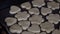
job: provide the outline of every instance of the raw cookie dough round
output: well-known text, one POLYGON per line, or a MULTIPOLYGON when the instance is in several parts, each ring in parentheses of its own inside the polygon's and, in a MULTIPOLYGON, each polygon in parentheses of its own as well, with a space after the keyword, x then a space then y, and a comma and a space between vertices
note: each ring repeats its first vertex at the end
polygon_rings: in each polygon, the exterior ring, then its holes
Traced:
POLYGON ((39 15, 39 9, 37 8, 31 8, 30 10, 29 8, 29 13, 32 14, 39 15))
POLYGON ((46 34, 46 32, 42 32, 40 33, 36 33, 39 34, 46 34))
POLYGON ((36 7, 41 7, 45 5, 45 4, 44 0, 33 0, 32 3, 33 6, 36 7))
POLYGON ((43 31, 47 31, 45 32, 49 33, 54 30, 54 24, 47 22, 43 23, 39 26, 41 26, 41 30, 43 31))
POLYGON ((9 13, 11 14, 15 14, 20 11, 22 10, 18 7, 16 6, 11 6, 9 13))
POLYGON ((48 2, 47 4, 48 8, 51 8, 52 10, 59 9, 59 3, 52 1, 53 2, 48 2))
POLYGON ((27 19, 30 15, 25 11, 23 12, 18 12, 15 16, 18 20, 19 21, 23 20, 27 20, 27 19))
POLYGON ((21 6, 23 8, 30 9, 31 8, 31 4, 28 2, 24 2, 26 3, 22 3, 21 6))
POLYGON ((23 30, 26 30, 30 25, 30 21, 23 20, 23 21, 18 22, 18 24, 22 26, 23 30))
POLYGON ((58 24, 60 20, 60 16, 57 14, 50 14, 47 16, 46 17, 50 23, 58 24))
POLYGON ((31 24, 36 24, 40 25, 44 20, 41 15, 34 15, 28 19, 30 20, 28 21, 31 21, 31 24))
POLYGON ((17 21, 17 19, 12 17, 8 17, 4 19, 6 20, 5 21, 8 27, 9 26, 10 26, 16 23, 17 21))
POLYGON ((57 30, 57 29, 53 31, 52 34, 60 34, 60 30, 57 30))
POLYGON ((46 34, 46 32, 42 32, 39 34, 46 34))
POLYGON ((15 33, 21 33, 22 31, 22 27, 17 24, 12 25, 9 29, 10 29, 10 32, 15 33))
POLYGON ((40 31, 40 27, 38 25, 34 24, 32 26, 28 28, 28 31, 35 33, 39 33, 40 31))
POLYGON ((49 1, 55 1, 53 0, 46 0, 49 1))
POLYGON ((34 33, 26 31, 23 31, 22 34, 34 34, 34 33))
POLYGON ((53 11, 49 8, 46 8, 42 7, 41 9, 41 13, 44 15, 46 15, 52 12, 53 11))

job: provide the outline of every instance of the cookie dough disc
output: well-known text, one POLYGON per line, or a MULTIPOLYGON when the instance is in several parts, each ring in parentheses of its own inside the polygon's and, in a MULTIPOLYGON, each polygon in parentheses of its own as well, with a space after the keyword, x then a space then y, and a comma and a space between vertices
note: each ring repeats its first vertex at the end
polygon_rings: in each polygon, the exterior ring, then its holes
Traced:
POLYGON ((60 30, 57 30, 57 29, 53 31, 52 34, 60 34, 60 30))
POLYGON ((44 0, 33 0, 32 3, 34 7, 41 7, 45 5, 45 4, 44 0))
POLYGON ((34 15, 28 19, 30 20, 28 21, 31 21, 31 24, 36 24, 40 25, 44 20, 41 15, 34 15))
POLYGON ((55 1, 53 0, 47 0, 50 1, 55 1))
POLYGON ((30 9, 31 8, 31 4, 28 2, 24 2, 26 3, 22 3, 21 6, 23 8, 30 9))
POLYGON ((38 25, 34 24, 32 26, 28 28, 28 31, 35 33, 39 33, 40 31, 40 27, 38 25))
POLYGON ((53 1, 52 2, 48 2, 47 4, 48 8, 51 8, 52 10, 59 9, 59 3, 57 3, 53 1))
POLYGON ((46 8, 42 7, 41 9, 41 13, 44 15, 46 15, 52 12, 53 11, 49 8, 46 8))
POLYGON ((31 8, 29 11, 30 15, 31 14, 39 15, 39 9, 37 8, 31 8))
POLYGON ((18 12, 15 16, 18 20, 19 21, 23 20, 27 20, 27 19, 30 15, 25 11, 23 12, 18 12))
POLYGON ((50 23, 58 24, 60 20, 60 16, 57 14, 50 14, 47 16, 46 17, 50 23))
POLYGON ((20 21, 18 24, 22 26, 23 30, 26 30, 30 25, 30 21, 22 20, 24 21, 20 21))
POLYGON ((6 20, 5 21, 8 27, 9 26, 10 26, 16 23, 17 21, 17 19, 12 17, 8 17, 4 19, 6 20))
POLYGON ((40 33, 36 33, 39 34, 46 34, 46 32, 42 32, 40 33))
POLYGON ((42 32, 39 34, 46 34, 46 32, 42 32))
POLYGON ((20 11, 22 10, 18 7, 16 6, 11 6, 9 13, 11 14, 15 14, 20 11))
POLYGON ((39 26, 41 26, 41 30, 43 31, 47 31, 45 32, 49 33, 54 30, 54 24, 47 22, 43 23, 39 26), (47 27, 47 25, 48 25, 48 26, 47 27))
POLYGON ((23 31, 22 34, 34 34, 34 33, 26 31, 23 31))
POLYGON ((22 27, 17 24, 12 25, 9 29, 10 29, 10 32, 15 33, 21 33, 22 31, 22 27))

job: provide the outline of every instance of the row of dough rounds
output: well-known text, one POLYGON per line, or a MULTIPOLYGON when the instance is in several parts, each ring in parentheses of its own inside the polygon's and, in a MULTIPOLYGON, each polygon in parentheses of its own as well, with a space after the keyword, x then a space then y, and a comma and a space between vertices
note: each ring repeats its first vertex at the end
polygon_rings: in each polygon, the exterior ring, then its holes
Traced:
POLYGON ((10 28, 9 28, 10 32, 12 32, 12 33, 21 33, 23 30, 28 30, 29 32, 33 32, 33 33, 40 33, 40 29, 43 31, 46 31, 47 33, 49 33, 54 30, 54 25, 52 23, 47 22, 40 24, 40 27, 39 27, 39 25, 36 24, 33 24, 30 26, 30 21, 20 21, 20 22, 18 22, 18 24, 14 24, 12 26, 10 26, 10 28), (47 25, 48 25, 48 26, 47 25), (41 27, 41 28, 40 28, 41 27))
MULTIPOLYGON (((8 26, 10 26, 10 28, 9 28, 12 33, 21 33, 22 32, 22 30, 27 30, 34 33, 39 33, 40 32, 40 29, 41 29, 42 31, 46 31, 47 33, 49 33, 54 30, 54 24, 50 23, 50 22, 44 22, 44 23, 42 23, 37 20, 31 22, 32 23, 32 25, 30 24, 30 21, 24 20, 18 22, 18 24, 16 24, 17 21, 15 21, 15 18, 14 19, 12 17, 8 17, 6 18, 6 22, 8 26), (40 24, 40 27, 39 27, 40 24), (7 20, 7 19, 9 19, 7 20), (30 25, 31 25, 31 26, 30 25), (48 26, 47 26, 48 25, 48 26), (41 27, 41 28, 40 28, 41 27)), ((34 19, 33 20, 34 20, 34 19)))
MULTIPOLYGON (((38 7, 39 8, 43 6, 45 6, 45 2, 44 1, 46 0, 35 0, 31 1, 31 2, 33 6, 34 7, 38 7)), ((52 2, 47 2, 47 7, 53 9, 51 10, 59 9, 59 3, 58 3, 54 1, 49 0, 52 2)), ((28 2, 24 2, 26 3, 22 3, 21 6, 22 8, 31 9, 31 4, 28 2)), ((59 0, 57 0, 57 1, 58 1, 59 0)))
MULTIPOLYGON (((40 12, 41 12, 42 15, 46 15, 50 13, 52 13, 52 9, 55 9, 59 7, 59 4, 58 7, 55 7, 57 5, 55 2, 52 2, 51 4, 52 4, 52 6, 49 5, 50 7, 48 8, 43 7, 41 8, 41 11, 39 11, 39 9, 38 8, 32 8, 27 11, 31 14, 39 15, 40 12), (52 3, 55 3, 56 5, 53 6, 53 4, 52 3), (52 9, 50 9, 52 7, 52 9), (54 8, 53 8, 54 7, 54 8)), ((11 8, 9 12, 10 14, 15 14, 19 12, 22 10, 19 7, 16 6, 11 6, 11 8)), ((49 3, 50 4, 50 3, 49 3)))
MULTIPOLYGON (((42 7, 40 12, 38 8, 32 8, 28 10, 29 14, 30 14, 33 15, 31 14, 39 15, 41 11, 42 16, 43 15, 46 15, 52 13, 52 10, 49 8, 42 7)), ((15 6, 11 6, 11 8, 9 12, 11 14, 17 14, 15 13, 20 14, 21 12, 20 13, 21 9, 19 7, 15 6)), ((24 13, 26 16, 27 12, 25 10, 22 14, 24 13)))
MULTIPOLYGON (((23 3, 20 5, 22 8, 24 8, 28 10, 28 12, 26 11, 21 12, 21 8, 18 7, 18 6, 11 6, 11 8, 9 12, 10 14, 14 15, 14 17, 7 17, 7 18, 5 18, 5 21, 8 27, 8 26, 11 33, 22 33, 22 34, 46 34, 49 33, 53 31, 53 33, 52 34, 57 34, 57 33, 59 34, 60 33, 60 30, 55 30, 55 28, 54 28, 54 24, 58 24, 60 20, 60 16, 58 14, 52 14, 52 10, 59 9, 59 3, 58 3, 52 0, 48 0, 52 2, 47 2, 47 7, 42 7, 43 6, 45 5, 45 2, 44 2, 45 0, 34 0, 31 2, 34 8, 31 8, 31 4, 28 2, 23 3), (47 22, 44 22, 45 20, 42 15, 46 16, 46 19, 49 20, 47 22), (41 11, 38 9, 39 8, 42 7, 41 9, 41 11), (40 15, 40 11, 42 15, 40 15), (49 14, 48 16, 45 15, 49 14), (44 32, 41 32, 41 31, 44 31, 44 32), (36 8, 37 6, 38 8, 36 8), (27 30, 26 32, 25 30, 27 30), (30 12, 28 13, 28 12, 30 12), (33 15, 31 16, 31 15, 33 15), (48 32, 46 33, 46 32, 48 32), (31 24, 32 24, 32 25, 31 24), (9 26, 10 26, 10 27, 9 26), (23 30, 24 30, 24 31, 23 30)), ((59 0, 56 0, 59 1, 59 0)), ((60 13, 60 12, 59 12, 60 13)))
MULTIPOLYGON (((18 19, 18 21, 30 19, 28 20, 31 21, 31 24, 38 24, 38 25, 45 21, 42 17, 41 15, 32 15, 30 18, 28 14, 25 15, 24 13, 20 13, 14 16, 17 18, 11 17, 9 17, 5 18, 5 22, 6 22, 8 26, 10 26, 17 22, 18 19), (29 17, 29 18, 28 19, 28 17, 29 17)), ((57 14, 48 14, 50 15, 46 16, 46 19, 48 19, 48 22, 56 24, 58 24, 60 20, 60 16, 57 14)))
MULTIPOLYGON (((37 34, 41 32, 40 30, 41 29, 42 31, 46 31, 47 33, 49 33, 55 30, 54 28, 54 24, 48 22, 44 22, 44 23, 40 24, 40 27, 39 27, 39 25, 36 24, 33 24, 30 26, 30 21, 20 21, 20 22, 18 22, 18 24, 14 24, 12 26, 11 25, 9 29, 11 33, 24 33, 22 32, 23 30, 28 30, 29 32, 31 32, 31 33, 37 33, 37 34), (49 25, 47 26, 47 25, 49 25), (30 26, 30 27, 29 26, 30 26), (40 27, 41 27, 41 28, 40 27)), ((55 33, 55 32, 54 33, 55 33)))
MULTIPOLYGON (((38 7, 38 8, 43 6, 45 6, 45 4, 44 0, 33 0, 32 3, 32 5, 36 8, 32 8, 31 5, 31 3, 27 2, 21 4, 20 6, 23 8, 24 8, 28 9, 30 14, 39 14, 39 12, 37 8, 36 7, 38 7)), ((59 3, 58 3, 54 1, 50 1, 52 2, 47 2, 47 7, 49 8, 45 8, 43 7, 41 10, 42 14, 45 15, 52 12, 52 10, 59 9, 59 3)), ((16 6, 11 6, 10 14, 14 14, 20 11, 22 10, 18 7, 16 6)), ((56 0, 58 1, 60 0, 56 0)))

